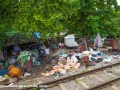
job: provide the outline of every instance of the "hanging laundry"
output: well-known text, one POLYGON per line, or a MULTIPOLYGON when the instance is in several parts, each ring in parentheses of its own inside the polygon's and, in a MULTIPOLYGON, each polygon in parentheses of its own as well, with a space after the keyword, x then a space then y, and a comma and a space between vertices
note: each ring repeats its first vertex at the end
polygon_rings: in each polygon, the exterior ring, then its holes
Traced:
POLYGON ((17 52, 21 49, 20 48, 18 44, 17 44, 15 45, 14 46, 14 51, 17 52))

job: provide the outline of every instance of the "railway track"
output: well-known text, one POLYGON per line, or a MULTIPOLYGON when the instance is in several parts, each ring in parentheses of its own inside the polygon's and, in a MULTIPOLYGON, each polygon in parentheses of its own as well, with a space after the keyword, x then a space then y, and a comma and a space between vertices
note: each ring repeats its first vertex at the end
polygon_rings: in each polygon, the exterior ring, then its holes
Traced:
POLYGON ((66 77, 56 80, 50 81, 51 82, 46 82, 39 85, 51 85, 57 83, 62 83, 68 81, 72 79, 75 79, 83 76, 89 74, 103 70, 107 68, 110 68, 120 65, 120 63, 117 63, 110 65, 99 68, 92 70, 81 73, 73 75, 66 77))
MULTIPOLYGON (((107 87, 109 87, 112 89, 104 89, 107 90, 120 90, 120 88, 119 88, 115 85, 113 85, 117 82, 120 82, 120 70, 119 72, 120 66, 120 62, 118 63, 114 63, 116 64, 109 65, 102 67, 92 70, 77 74, 71 75, 67 77, 62 78, 47 82, 42 83, 38 85, 37 90, 100 90, 107 87)), ((27 90, 32 90, 32 88, 27 88, 27 90)), ((23 90, 25 90, 24 88, 23 90)))
MULTIPOLYGON (((110 86, 110 88, 113 88, 113 90, 120 90, 119 88, 116 87, 115 85, 112 85, 114 83, 118 81, 120 81, 120 72, 119 69, 116 69, 115 67, 119 66, 120 65, 120 63, 116 63, 116 64, 108 65, 108 66, 105 66, 97 69, 94 69, 94 70, 88 71, 83 73, 77 74, 76 75, 73 75, 68 77, 65 77, 65 78, 61 78, 62 79, 54 80, 54 81, 46 82, 39 85, 47 85, 48 87, 47 88, 54 87, 55 85, 58 85, 60 89, 60 90, 70 90, 70 89, 66 88, 67 86, 64 84, 67 82, 69 83, 72 80, 73 81, 78 79, 81 79, 81 80, 77 82, 78 83, 80 84, 80 90, 101 90, 103 88, 108 86, 110 86), (87 83, 90 82, 92 84, 91 82, 92 82, 92 80, 94 78, 96 79, 96 81, 94 80, 95 82, 93 84, 97 82, 99 82, 99 83, 97 83, 96 85, 92 85, 91 86, 87 83), (87 78, 89 78, 91 81, 87 81, 87 80, 85 80, 85 79, 87 75, 87 78), (105 78, 102 77, 106 77, 106 78, 109 77, 110 80, 105 80, 105 78), (115 76, 115 73, 114 74, 111 74, 113 71, 117 73, 115 76), (102 76, 98 75, 101 74, 102 75, 104 73, 104 75, 102 76), (80 77, 83 77, 84 76, 84 79, 82 79, 80 77), (99 73, 99 74, 95 74, 95 73, 99 73), (84 80, 86 81, 84 82, 84 80), (112 70, 110 71, 110 70, 112 70), (105 74, 106 74, 106 75, 105 74), (92 78, 91 77, 92 77, 92 78), (91 79, 90 78, 91 78, 91 79), (83 81, 82 81, 83 80, 83 81)), ((49 90, 49 89, 45 89, 45 90, 49 90)), ((43 88, 42 89, 44 90, 43 88)), ((73 82, 73 83, 75 83, 73 82)), ((120 68, 120 67, 119 68, 120 68)), ((72 85, 72 84, 71 84, 72 85)), ((74 90, 74 89, 73 89, 74 90)), ((76 90, 77 90, 77 89, 76 90)), ((79 89, 78 90, 79 90, 79 89)))

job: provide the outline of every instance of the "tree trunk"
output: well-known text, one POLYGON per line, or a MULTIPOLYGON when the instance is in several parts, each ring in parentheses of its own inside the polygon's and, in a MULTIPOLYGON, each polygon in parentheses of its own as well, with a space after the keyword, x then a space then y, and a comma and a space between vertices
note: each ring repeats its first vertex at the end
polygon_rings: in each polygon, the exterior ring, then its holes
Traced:
POLYGON ((87 34, 85 38, 86 38, 87 47, 88 52, 89 50, 89 46, 88 35, 87 34))

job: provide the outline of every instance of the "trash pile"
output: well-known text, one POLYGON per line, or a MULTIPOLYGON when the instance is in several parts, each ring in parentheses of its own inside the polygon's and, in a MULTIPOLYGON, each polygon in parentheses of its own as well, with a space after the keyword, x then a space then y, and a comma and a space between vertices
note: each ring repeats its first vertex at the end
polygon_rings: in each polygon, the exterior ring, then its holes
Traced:
POLYGON ((24 78, 28 76, 32 76, 31 75, 33 72, 33 68, 38 68, 40 66, 40 62, 38 59, 37 61, 35 57, 36 53, 35 55, 31 54, 31 52, 27 51, 22 51, 18 57, 11 57, 6 61, 5 61, 1 59, 0 60, 0 84, 3 85, 8 85, 17 81, 19 77, 20 78, 24 78))
POLYGON ((100 51, 94 51, 91 47, 90 51, 83 51, 81 54, 79 50, 66 52, 60 52, 59 57, 55 59, 55 56, 50 62, 52 63, 46 67, 46 71, 45 73, 41 73, 42 75, 47 77, 51 77, 55 78, 64 74, 68 71, 72 71, 73 72, 78 70, 81 66, 85 66, 87 68, 89 66, 94 66, 98 63, 100 62, 104 62, 107 63, 112 61, 113 60, 115 59, 113 58, 120 58, 118 55, 111 55, 108 53, 104 53, 100 51))

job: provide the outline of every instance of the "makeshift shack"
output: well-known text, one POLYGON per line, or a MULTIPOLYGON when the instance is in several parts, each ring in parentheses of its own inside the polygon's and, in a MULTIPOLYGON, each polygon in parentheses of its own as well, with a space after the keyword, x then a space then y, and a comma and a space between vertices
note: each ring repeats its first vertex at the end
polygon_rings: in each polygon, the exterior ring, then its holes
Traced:
MULTIPOLYGON (((36 66, 38 65, 38 61, 36 61, 36 57, 38 57, 38 53, 34 51, 34 53, 32 50, 34 50, 36 45, 41 40, 34 35, 30 35, 30 38, 26 37, 26 35, 18 33, 9 33, 8 38, 4 43, 3 49, 1 54, 0 55, 0 65, 4 67, 0 67, 0 81, 3 81, 9 78, 9 83, 11 83, 10 77, 11 79, 16 78, 16 76, 19 77, 24 74, 25 75, 26 72, 27 74, 30 70, 31 72, 29 65, 28 66, 30 60, 31 62, 33 59, 33 64, 35 64, 30 66, 36 66), (23 70, 25 67, 23 67, 23 65, 25 66, 26 64, 26 71, 25 72, 23 70), (33 52, 34 56, 33 58, 32 56, 32 52, 33 52), (32 48, 33 46, 34 48, 34 49, 32 48), (30 50, 32 51, 30 52, 29 52, 30 50), (26 49, 26 53, 25 51, 26 49)), ((32 69, 33 71, 33 68, 32 69)))
POLYGON ((15 54, 18 56, 17 54, 19 54, 17 52, 21 50, 26 50, 36 46, 37 42, 38 42, 41 40, 34 35, 30 35, 28 38, 25 34, 16 33, 12 32, 14 33, 9 33, 8 38, 4 43, 3 50, 3 54, 6 61, 7 59, 7 58, 11 56, 12 51, 16 52, 12 54, 16 55, 15 54))

